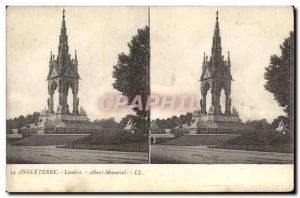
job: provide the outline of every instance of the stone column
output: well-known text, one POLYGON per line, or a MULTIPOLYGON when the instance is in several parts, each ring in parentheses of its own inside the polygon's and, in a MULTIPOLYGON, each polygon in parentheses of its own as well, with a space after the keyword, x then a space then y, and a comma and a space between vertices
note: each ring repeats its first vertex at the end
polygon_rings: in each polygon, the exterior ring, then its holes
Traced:
POLYGON ((67 95, 64 90, 60 87, 59 90, 59 101, 58 112, 56 113, 62 113, 66 114, 69 113, 68 108, 67 101, 66 103, 67 97, 67 95))
POLYGON ((201 104, 201 111, 202 113, 207 114, 206 107, 206 95, 204 94, 202 95, 201 104))
POLYGON ((63 90, 59 89, 59 105, 62 106, 63 106, 64 100, 64 94, 63 90))
POLYGON ((77 97, 77 92, 76 92, 74 93, 73 94, 73 109, 72 113, 75 114, 79 114, 78 107, 79 103, 79 99, 77 97))
POLYGON ((209 114, 211 115, 214 114, 214 108, 215 102, 214 104, 215 96, 215 95, 212 91, 211 93, 211 102, 208 113, 209 114))
POLYGON ((54 111, 53 107, 54 109, 53 104, 53 94, 55 93, 50 93, 50 95, 48 96, 50 96, 48 100, 48 110, 51 115, 52 113, 53 115, 54 111))
POLYGON ((213 98, 215 99, 213 99, 214 113, 216 115, 220 115, 221 113, 220 98, 220 94, 215 93, 214 95, 213 93, 213 98))
POLYGON ((64 94, 64 100, 65 112, 64 110, 65 113, 69 113, 69 107, 67 99, 68 97, 68 90, 66 90, 64 94))
POLYGON ((226 99, 225 104, 226 102, 225 113, 227 115, 231 115, 231 102, 230 93, 226 93, 225 96, 226 94, 226 99))

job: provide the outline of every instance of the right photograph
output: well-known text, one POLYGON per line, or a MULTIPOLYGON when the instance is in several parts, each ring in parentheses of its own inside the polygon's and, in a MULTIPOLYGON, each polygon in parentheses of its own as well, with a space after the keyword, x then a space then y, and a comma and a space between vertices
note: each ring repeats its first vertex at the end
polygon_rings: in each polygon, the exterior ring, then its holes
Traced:
POLYGON ((150 163, 155 164, 294 164, 294 85, 295 81, 294 66, 295 62, 294 51, 294 7, 150 7, 151 61, 151 100, 150 163))

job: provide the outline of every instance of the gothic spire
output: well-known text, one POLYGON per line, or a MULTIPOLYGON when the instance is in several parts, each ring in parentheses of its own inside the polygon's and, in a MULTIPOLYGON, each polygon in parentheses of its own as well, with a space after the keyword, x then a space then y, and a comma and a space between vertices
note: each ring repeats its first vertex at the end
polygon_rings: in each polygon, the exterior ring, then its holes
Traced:
POLYGON ((206 60, 207 62, 206 58, 205 51, 204 53, 202 65, 202 73, 203 73, 206 67, 206 60))
POLYGON ((68 44, 68 37, 66 28, 65 17, 65 10, 63 10, 62 24, 61 31, 59 39, 58 53, 59 61, 63 64, 65 63, 68 56, 69 47, 68 44))
POLYGON ((52 50, 50 53, 50 64, 52 61, 52 56, 53 58, 52 54, 52 50))
POLYGON ((227 63, 230 67, 231 64, 230 57, 230 51, 228 51, 227 63))
POLYGON ((77 52, 75 49, 74 63, 76 66, 78 65, 77 52))
POLYGON ((219 25, 219 19, 218 15, 219 13, 217 10, 216 15, 216 21, 215 26, 213 39, 212 52, 212 58, 214 63, 217 64, 221 61, 222 55, 221 39, 219 25))
POLYGON ((231 68, 231 64, 230 55, 230 51, 228 51, 227 64, 227 70, 230 78, 232 81, 231 68))

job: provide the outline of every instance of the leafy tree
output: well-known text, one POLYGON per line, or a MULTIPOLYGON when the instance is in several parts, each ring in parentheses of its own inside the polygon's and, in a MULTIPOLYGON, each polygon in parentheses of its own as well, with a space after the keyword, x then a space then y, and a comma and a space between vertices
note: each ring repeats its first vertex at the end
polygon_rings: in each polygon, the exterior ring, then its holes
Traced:
POLYGON ((18 129, 26 125, 27 124, 27 120, 24 119, 26 118, 22 115, 18 117, 20 118, 17 119, 17 127, 18 129))
POLYGON ((37 123, 39 118, 40 113, 36 112, 32 113, 34 114, 29 114, 25 117, 26 116, 20 115, 19 117, 12 119, 10 119, 6 120, 6 129, 7 133, 11 133, 12 131, 12 129, 19 129, 25 126, 30 124, 37 123))
POLYGON ((134 126, 138 128, 141 131, 146 134, 149 132, 149 128, 148 121, 143 118, 144 117, 132 115, 128 115, 122 119, 119 124, 120 128, 122 128, 123 129, 127 124, 130 119, 131 119, 134 124, 134 126))
POLYGON ((287 128, 291 129, 290 128, 290 121, 288 117, 284 116, 279 116, 275 119, 274 119, 272 123, 271 122, 272 129, 276 129, 278 126, 281 120, 282 122, 283 120, 284 124, 287 124, 287 128))
POLYGON ((104 128, 117 128, 121 127, 119 125, 119 123, 118 123, 113 119, 115 118, 109 118, 111 119, 107 119, 95 120, 94 123, 98 124, 104 128))
POLYGON ((192 113, 189 112, 185 115, 180 115, 179 120, 180 118, 180 124, 183 125, 181 124, 186 124, 190 125, 192 120, 192 113))
POLYGON ((258 129, 271 129, 271 125, 268 123, 266 119, 261 119, 263 120, 257 120, 247 121, 246 124, 253 127, 253 128, 258 129))
POLYGON ((149 121, 149 109, 147 112, 145 108, 148 96, 150 95, 149 70, 150 64, 150 47, 149 28, 150 27, 146 26, 142 29, 138 29, 138 34, 132 37, 132 40, 128 44, 129 50, 129 54, 120 53, 118 59, 118 64, 114 65, 113 78, 115 78, 113 85, 113 87, 129 98, 128 104, 131 105, 136 95, 140 95, 142 102, 143 110, 140 110, 137 108, 132 109, 138 114, 136 115, 143 117, 149 121))
POLYGON ((155 121, 160 129, 171 129, 176 127, 181 126, 184 124, 190 124, 192 119, 192 113, 189 113, 189 112, 184 115, 180 115, 179 117, 175 116, 170 117, 172 118, 162 119, 156 119, 155 121))
POLYGON ((289 117, 291 114, 292 103, 293 101, 292 96, 293 80, 292 75, 293 77, 294 61, 294 32, 290 32, 290 36, 284 40, 284 41, 280 46, 281 52, 281 56, 273 55, 272 54, 269 65, 266 69, 265 74, 265 78, 267 81, 265 85, 266 90, 270 91, 274 95, 275 99, 284 110, 289 117))

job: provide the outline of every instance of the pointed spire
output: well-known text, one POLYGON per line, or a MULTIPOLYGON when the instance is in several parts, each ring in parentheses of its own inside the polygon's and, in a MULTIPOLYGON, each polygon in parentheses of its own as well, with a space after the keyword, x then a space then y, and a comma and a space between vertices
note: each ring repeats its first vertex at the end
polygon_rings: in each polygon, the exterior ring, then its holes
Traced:
POLYGON ((213 39, 212 52, 212 57, 213 61, 216 65, 220 62, 222 58, 222 57, 221 53, 222 55, 221 39, 219 25, 219 15, 218 17, 219 12, 217 10, 216 15, 216 21, 215 26, 213 39))
POLYGON ((61 33, 66 32, 65 18, 65 11, 63 8, 63 17, 62 24, 61 33))
POLYGON ((207 64, 207 62, 205 52, 204 53, 202 65, 202 74, 206 68, 207 64))
POLYGON ((76 66, 78 65, 77 52, 75 49, 74 63, 76 66))
POLYGON ((218 18, 219 20, 218 13, 219 13, 217 10, 216 14, 216 18, 215 29, 214 31, 216 36, 220 36, 219 35, 219 23, 218 18), (216 34, 217 32, 217 35, 216 34))
POLYGON ((68 37, 66 28, 65 15, 65 10, 63 9, 62 25, 61 29, 61 33, 59 38, 58 55, 60 61, 63 65, 65 63, 67 58, 68 58, 68 53, 69 49, 68 42, 68 37))
POLYGON ((228 73, 231 80, 234 80, 232 79, 231 70, 231 64, 230 55, 230 51, 228 51, 227 61, 227 65, 226 63, 227 67, 228 73))
POLYGON ((231 65, 230 56, 230 51, 228 51, 228 53, 227 62, 229 66, 231 65))
POLYGON ((50 53, 50 61, 51 63, 53 59, 51 58, 53 58, 52 51, 50 53))

